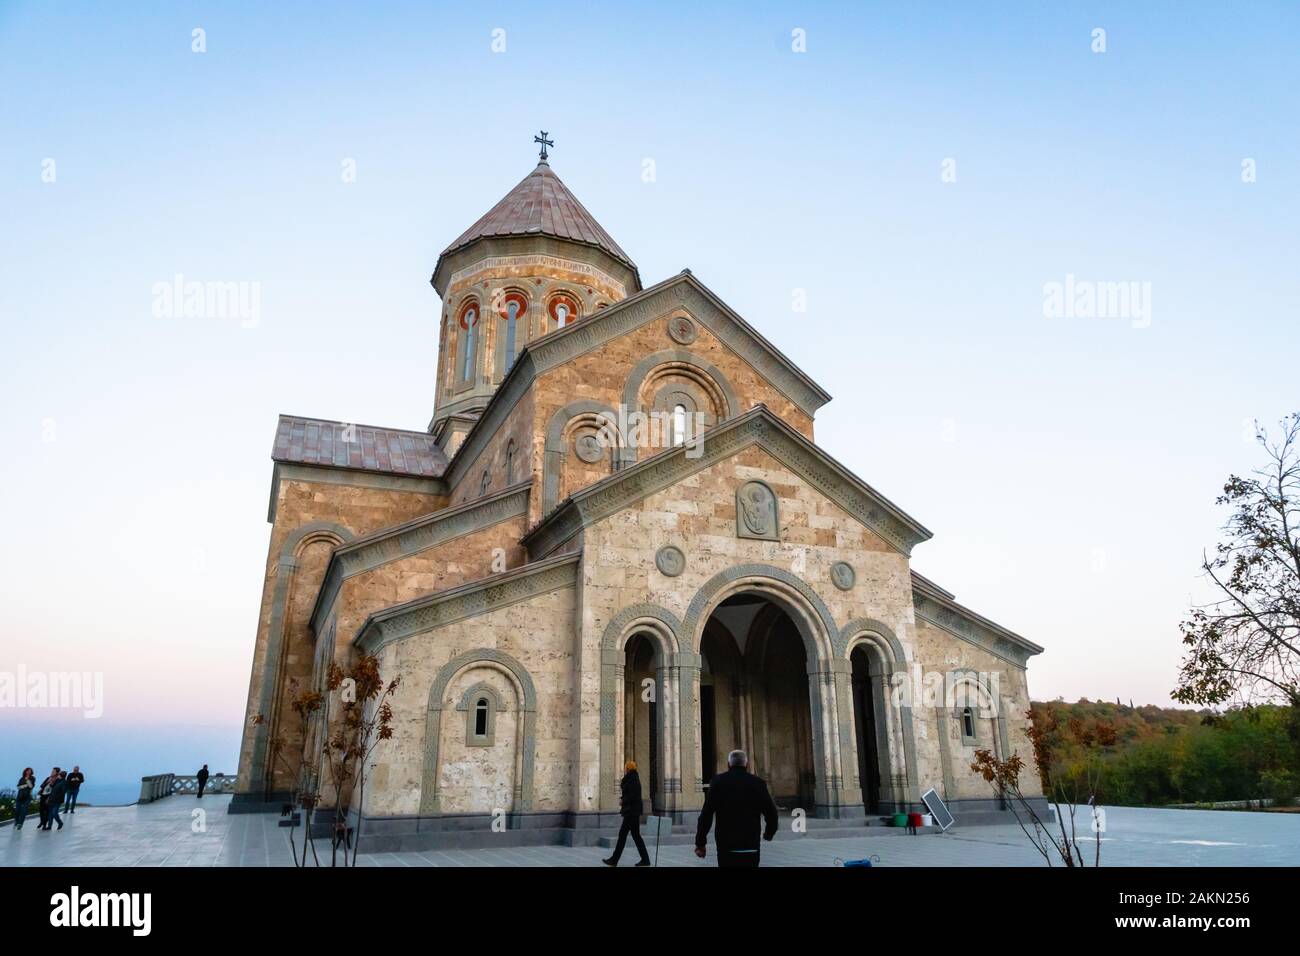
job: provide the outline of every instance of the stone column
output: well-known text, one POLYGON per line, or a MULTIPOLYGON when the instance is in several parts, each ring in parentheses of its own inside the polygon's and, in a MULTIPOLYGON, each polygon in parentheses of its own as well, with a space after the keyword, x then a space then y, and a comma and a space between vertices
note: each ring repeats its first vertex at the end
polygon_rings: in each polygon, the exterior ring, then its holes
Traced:
POLYGON ((863 792, 858 770, 858 759, 852 693, 851 666, 849 660, 837 659, 831 662, 838 734, 841 777, 840 801, 842 806, 841 815, 848 816, 860 815, 863 811, 863 792))
POLYGON ((623 742, 620 737, 624 732, 626 716, 624 703, 625 655, 621 649, 601 649, 601 681, 599 727, 600 738, 599 789, 597 807, 601 813, 617 813, 619 809, 619 777, 617 770, 621 763, 623 742))
POLYGON ((677 811, 699 810, 703 805, 703 781, 700 774, 701 759, 698 750, 700 712, 698 703, 700 674, 702 663, 701 655, 688 652, 680 652, 673 655, 669 670, 676 687, 674 706, 677 716, 677 735, 673 738, 678 742, 676 766, 677 788, 672 806, 677 811))
POLYGON ((954 718, 953 708, 939 706, 934 709, 936 719, 941 766, 941 773, 943 792, 942 796, 945 800, 949 800, 955 791, 950 740, 951 722, 954 718))

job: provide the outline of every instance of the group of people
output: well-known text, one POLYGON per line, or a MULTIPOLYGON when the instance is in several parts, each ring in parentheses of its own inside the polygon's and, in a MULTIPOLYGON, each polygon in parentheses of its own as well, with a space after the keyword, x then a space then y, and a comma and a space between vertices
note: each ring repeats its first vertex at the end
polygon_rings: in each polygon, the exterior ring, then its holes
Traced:
POLYGON ((60 812, 75 813, 77 798, 85 777, 78 766, 74 766, 71 773, 55 766, 47 778, 38 785, 32 767, 25 768, 17 784, 15 804, 15 831, 22 829, 31 809, 32 802, 36 800, 40 823, 38 829, 49 831, 55 823, 60 831, 64 825, 60 812))
MULTIPOLYGON (((758 867, 760 839, 771 842, 778 828, 778 811, 765 782, 748 771, 748 757, 744 751, 735 750, 728 754, 728 770, 712 777, 698 822, 695 843, 695 854, 702 859, 706 857, 707 838, 716 818, 715 840, 718 865, 722 867, 758 867)), ((650 866, 651 862, 639 829, 643 805, 641 785, 635 761, 628 761, 621 784, 621 808, 622 822, 614 853, 602 861, 607 865, 616 867, 630 834, 640 854, 640 859, 636 866, 650 866)))

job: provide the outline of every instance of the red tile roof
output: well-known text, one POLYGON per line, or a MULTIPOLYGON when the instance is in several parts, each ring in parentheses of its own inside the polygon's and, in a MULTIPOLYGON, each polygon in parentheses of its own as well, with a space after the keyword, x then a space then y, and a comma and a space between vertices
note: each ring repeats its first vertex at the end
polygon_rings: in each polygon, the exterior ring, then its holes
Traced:
POLYGON ((443 251, 442 256, 446 256, 481 238, 537 234, 555 237, 596 246, 635 270, 635 264, 582 205, 544 160, 490 210, 443 251))
POLYGON ((440 477, 446 469, 447 459, 430 434, 423 432, 385 428, 285 415, 280 415, 272 455, 274 461, 364 470, 398 475, 431 478, 440 477))

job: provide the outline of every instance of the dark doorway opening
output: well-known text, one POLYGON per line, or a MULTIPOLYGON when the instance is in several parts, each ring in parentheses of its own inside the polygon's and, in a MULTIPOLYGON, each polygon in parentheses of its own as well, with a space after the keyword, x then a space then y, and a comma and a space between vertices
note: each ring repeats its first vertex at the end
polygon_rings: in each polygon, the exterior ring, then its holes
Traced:
POLYGON ((868 654, 864 648, 857 647, 851 657, 853 696, 858 763, 859 780, 863 793, 863 803, 868 812, 879 812, 880 780, 875 698, 868 654))

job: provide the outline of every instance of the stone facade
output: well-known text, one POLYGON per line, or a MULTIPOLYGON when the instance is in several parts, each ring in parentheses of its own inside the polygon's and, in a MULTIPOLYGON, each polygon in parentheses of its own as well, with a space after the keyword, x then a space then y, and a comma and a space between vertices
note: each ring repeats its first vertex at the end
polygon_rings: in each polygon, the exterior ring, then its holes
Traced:
MULTIPOLYGON (((642 764, 649 808, 687 823, 700 811, 709 779, 733 748, 745 748, 783 806, 821 816, 859 818, 917 807, 931 786, 962 814, 992 810, 988 786, 968 769, 979 748, 1028 758, 1026 662, 1042 649, 956 603, 951 594, 911 571, 911 551, 931 533, 813 444, 813 415, 830 397, 688 272, 644 290, 617 245, 509 219, 509 197, 438 260, 433 282, 445 301, 432 434, 447 459, 418 478, 383 468, 308 466, 277 457, 270 548, 234 810, 263 808, 292 789, 300 762, 324 775, 318 748, 323 728, 287 735, 290 681, 321 686, 330 663, 372 653, 386 678, 398 677, 392 738, 379 745, 363 799, 343 798, 379 839, 404 847, 487 836, 502 819, 521 842, 572 841, 618 820, 618 777, 627 758, 642 764), (468 296, 493 305, 473 380, 456 384, 458 316, 468 296), (516 296, 518 356, 503 362, 499 305, 505 292, 516 296), (558 290, 580 302, 576 322, 549 327, 547 298, 558 290), (637 431, 634 415, 655 412, 673 428, 663 433, 637 431), (677 416, 689 416, 696 431, 682 436, 677 416)), ((419 444, 394 431, 392 443, 419 444)))

